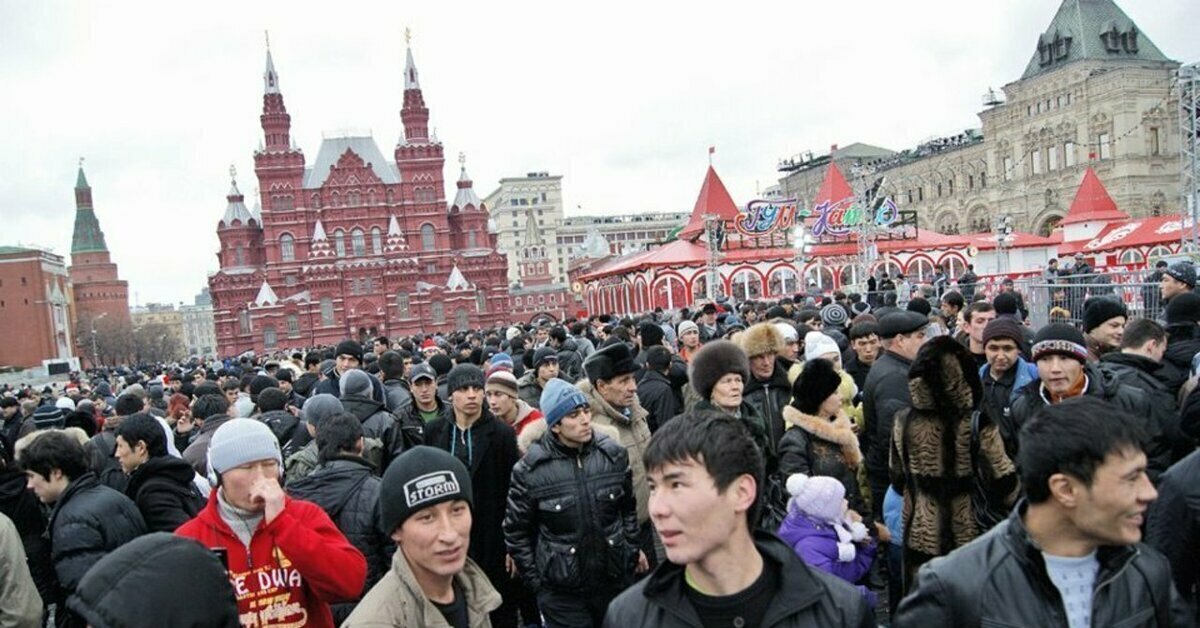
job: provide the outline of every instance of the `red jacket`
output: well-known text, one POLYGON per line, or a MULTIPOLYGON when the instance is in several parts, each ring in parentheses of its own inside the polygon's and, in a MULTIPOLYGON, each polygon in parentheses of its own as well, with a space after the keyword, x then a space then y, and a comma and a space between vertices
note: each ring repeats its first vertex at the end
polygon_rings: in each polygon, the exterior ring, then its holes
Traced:
POLYGON ((228 553, 228 575, 235 592, 242 626, 250 627, 285 626, 334 627, 329 603, 355 600, 361 594, 366 576, 366 562, 361 553, 349 543, 321 508, 310 502, 285 498, 284 510, 268 525, 263 521, 255 531, 249 552, 218 513, 217 490, 213 490, 203 512, 176 530, 177 535, 194 539, 209 548, 225 548, 228 553))

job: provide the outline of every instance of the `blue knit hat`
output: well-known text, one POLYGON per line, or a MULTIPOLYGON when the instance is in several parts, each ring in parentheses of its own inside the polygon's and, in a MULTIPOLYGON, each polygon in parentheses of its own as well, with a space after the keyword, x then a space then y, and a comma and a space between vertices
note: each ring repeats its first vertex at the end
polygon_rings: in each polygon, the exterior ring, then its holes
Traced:
POLYGON ((548 428, 553 427, 565 416, 580 407, 589 405, 588 399, 579 389, 563 380, 554 377, 546 384, 540 399, 540 406, 548 428))

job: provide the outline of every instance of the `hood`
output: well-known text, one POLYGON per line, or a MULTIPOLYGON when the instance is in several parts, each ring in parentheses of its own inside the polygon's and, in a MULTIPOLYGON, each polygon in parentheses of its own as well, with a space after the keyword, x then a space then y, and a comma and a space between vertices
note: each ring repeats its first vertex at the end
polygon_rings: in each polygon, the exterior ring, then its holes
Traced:
POLYGON ((1169 343, 1164 355, 1164 361, 1170 362, 1185 372, 1190 370, 1193 358, 1200 350, 1200 338, 1193 338, 1169 343))
POLYGON ((625 425, 631 424, 639 418, 644 420, 648 415, 647 411, 642 407, 635 396, 634 403, 628 416, 616 409, 599 395, 593 388, 590 380, 582 379, 575 385, 588 399, 593 416, 598 415, 605 417, 615 422, 619 422, 625 425))
POLYGON ((578 352, 578 345, 576 341, 569 335, 566 340, 561 344, 558 350, 560 352, 567 351, 574 352, 578 352))
POLYGON ((1091 394, 1102 395, 1105 399, 1115 395, 1120 384, 1119 374, 1116 368, 1109 364, 1101 362, 1085 364, 1084 374, 1088 377, 1088 388, 1084 394, 1091 394))
POLYGON ((26 489, 27 479, 26 475, 14 469, 10 470, 0 470, 0 502, 7 502, 19 498, 26 489))
POLYGON ((797 512, 789 512, 778 531, 778 536, 793 547, 800 541, 812 537, 822 537, 830 539, 835 543, 839 541, 836 531, 830 526, 819 525, 806 516, 797 512))
POLYGON ((372 473, 372 465, 362 458, 347 456, 336 458, 318 466, 308 476, 287 485, 286 490, 292 498, 313 502, 328 513, 336 511, 343 503, 357 492, 354 488, 364 482, 364 478, 370 477, 372 473))
POLYGON ((949 336, 942 336, 929 341, 924 345, 909 369, 909 390, 912 401, 912 407, 916 410, 935 413, 944 419, 950 420, 974 409, 982 395, 982 387, 974 361, 968 350, 949 336))
POLYGON ((147 462, 135 469, 129 480, 129 486, 135 487, 154 477, 164 477, 186 486, 191 484, 196 475, 193 467, 183 459, 168 455, 150 458, 147 462))
POLYGON ((1151 374, 1155 373, 1163 368, 1163 364, 1145 356, 1118 352, 1114 352, 1103 356, 1101 359, 1102 363, 1120 367, 1124 367, 1131 368, 1151 374))
POLYGON ((365 421, 376 413, 384 410, 384 404, 375 400, 360 396, 354 395, 343 397, 341 400, 344 410, 354 415, 361 421, 365 421))

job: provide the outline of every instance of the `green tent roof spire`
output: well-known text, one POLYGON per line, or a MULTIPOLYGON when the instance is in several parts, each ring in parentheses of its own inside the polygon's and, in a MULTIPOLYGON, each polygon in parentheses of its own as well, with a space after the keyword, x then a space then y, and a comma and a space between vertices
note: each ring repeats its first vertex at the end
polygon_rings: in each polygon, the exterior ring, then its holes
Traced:
POLYGON ((108 252, 104 236, 93 208, 91 190, 83 170, 81 157, 75 190, 76 210, 72 243, 72 254, 96 252, 108 252))

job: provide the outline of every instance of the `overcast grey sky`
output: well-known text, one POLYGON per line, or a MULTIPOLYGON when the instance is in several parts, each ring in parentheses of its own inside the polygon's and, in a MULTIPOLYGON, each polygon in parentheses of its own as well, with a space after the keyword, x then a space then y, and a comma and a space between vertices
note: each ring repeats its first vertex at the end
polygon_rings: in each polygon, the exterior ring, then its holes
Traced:
MULTIPOLYGON (((113 3, 0 0, 0 71, 5 89, 0 102, 0 212, 3 244, 38 244, 68 255, 74 214, 73 191, 77 158, 84 155, 98 214, 112 255, 137 302, 190 302, 216 268, 216 224, 223 213, 231 163, 248 198, 254 189, 252 152, 258 144, 266 28, 296 140, 312 165, 324 130, 370 129, 388 158, 400 133, 405 26, 413 28, 413 48, 432 122, 447 151, 447 193, 451 198, 461 150, 481 197, 495 188, 499 178, 541 169, 562 175, 568 214, 690 210, 705 170, 708 146, 716 145, 715 166, 739 204, 776 180, 777 158, 861 141, 900 150, 924 139, 977 126, 982 93, 1018 79, 1060 3, 1055 0, 687 3, 683 2, 593 3, 127 2, 113 3)), ((1193 0, 1124 0, 1119 4, 1165 54, 1184 63, 1200 60, 1200 4, 1193 0)))

